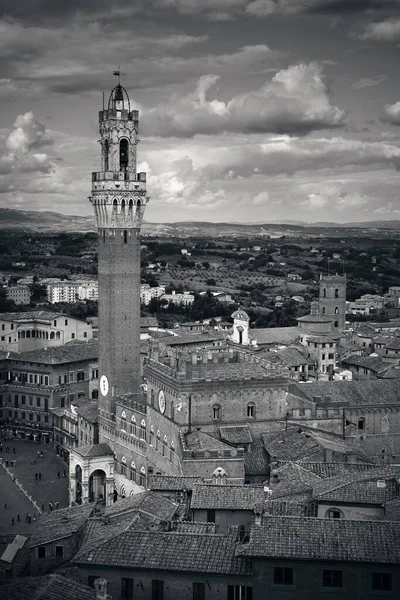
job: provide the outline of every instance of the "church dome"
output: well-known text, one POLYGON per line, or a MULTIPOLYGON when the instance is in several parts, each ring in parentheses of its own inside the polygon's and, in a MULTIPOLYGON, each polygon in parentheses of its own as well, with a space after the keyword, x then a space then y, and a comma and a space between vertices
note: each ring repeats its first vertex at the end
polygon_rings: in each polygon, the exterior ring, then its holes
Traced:
POLYGON ((234 312, 231 316, 231 318, 240 320, 245 321, 249 321, 250 319, 246 312, 242 309, 240 308, 234 312))

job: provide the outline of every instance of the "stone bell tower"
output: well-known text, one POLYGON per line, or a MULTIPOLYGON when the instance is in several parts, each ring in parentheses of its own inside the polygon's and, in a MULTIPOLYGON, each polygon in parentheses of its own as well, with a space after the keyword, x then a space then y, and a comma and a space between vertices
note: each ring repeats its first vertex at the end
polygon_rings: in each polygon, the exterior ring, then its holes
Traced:
POLYGON ((119 82, 110 95, 107 108, 99 112, 99 124, 101 151, 101 171, 92 173, 92 194, 89 198, 94 210, 98 231, 99 324, 99 420, 105 424, 115 420, 115 397, 128 393, 135 394, 140 392, 140 232, 146 203, 149 199, 146 195, 146 173, 137 173, 137 155, 139 112, 131 109, 129 97, 125 89, 119 82))

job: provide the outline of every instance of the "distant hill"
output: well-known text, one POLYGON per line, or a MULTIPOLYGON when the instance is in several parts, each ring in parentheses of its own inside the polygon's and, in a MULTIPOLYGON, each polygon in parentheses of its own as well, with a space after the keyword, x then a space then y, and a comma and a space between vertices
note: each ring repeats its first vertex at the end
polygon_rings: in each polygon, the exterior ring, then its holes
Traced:
MULTIPOLYGON (((378 230, 400 230, 400 220, 386 221, 354 222, 345 223, 323 222, 311 223, 289 220, 287 221, 274 221, 263 223, 252 223, 224 222, 216 223, 197 221, 192 221, 169 223, 154 223, 144 222, 142 229, 143 235, 175 236, 185 237, 198 236, 204 237, 237 236, 275 236, 299 234, 310 235, 321 235, 323 230, 329 230, 328 234, 332 234, 334 230, 338 231, 351 230, 369 231, 378 230)), ((21 228, 29 230, 46 231, 92 231, 96 229, 94 217, 88 216, 66 215, 51 211, 28 211, 4 208, 0 208, 0 228, 21 228)))

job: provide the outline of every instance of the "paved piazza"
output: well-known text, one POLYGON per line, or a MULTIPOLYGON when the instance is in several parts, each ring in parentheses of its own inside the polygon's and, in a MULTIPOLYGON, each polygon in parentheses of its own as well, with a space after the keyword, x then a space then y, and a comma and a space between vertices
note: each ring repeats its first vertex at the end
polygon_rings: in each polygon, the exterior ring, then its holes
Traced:
POLYGON ((45 512, 49 512, 49 502, 53 503, 53 510, 57 510, 54 503, 59 502, 59 509, 68 506, 68 477, 63 475, 68 473, 68 467, 56 454, 52 446, 47 444, 39 444, 23 440, 10 440, 0 439, 2 450, 0 454, 0 513, 0 534, 12 532, 23 533, 31 531, 43 507, 45 512), (31 515, 31 523, 26 522, 26 514, 31 515), (37 452, 43 452, 43 457, 38 457, 37 452), (41 479, 34 477, 41 472, 41 479), (18 487, 20 483, 26 494, 18 487), (5 467, 8 460, 8 473, 5 467), (16 520, 19 513, 20 521, 16 520), (8 446, 10 452, 5 452, 8 446), (34 506, 35 501, 39 511, 34 506), (11 462, 15 460, 15 467, 11 462), (27 496, 32 497, 31 502, 27 496), (12 452, 15 447, 15 454, 12 452), (14 517, 14 524, 11 523, 14 517), (32 460, 37 462, 32 464, 32 460))

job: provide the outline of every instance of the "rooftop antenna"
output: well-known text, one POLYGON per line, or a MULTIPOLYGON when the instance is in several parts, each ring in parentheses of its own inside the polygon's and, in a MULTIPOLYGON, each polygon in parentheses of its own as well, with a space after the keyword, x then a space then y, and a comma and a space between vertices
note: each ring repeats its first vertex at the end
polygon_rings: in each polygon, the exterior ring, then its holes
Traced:
POLYGON ((328 269, 328 275, 330 275, 330 258, 328 257, 327 261, 328 265, 327 263, 328 269))

